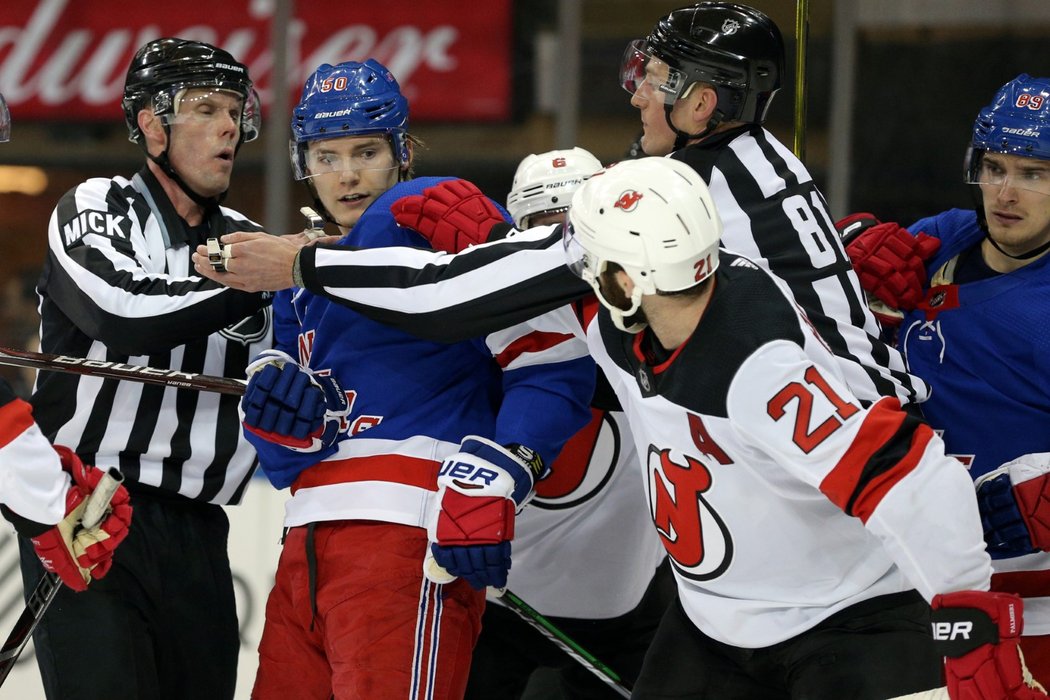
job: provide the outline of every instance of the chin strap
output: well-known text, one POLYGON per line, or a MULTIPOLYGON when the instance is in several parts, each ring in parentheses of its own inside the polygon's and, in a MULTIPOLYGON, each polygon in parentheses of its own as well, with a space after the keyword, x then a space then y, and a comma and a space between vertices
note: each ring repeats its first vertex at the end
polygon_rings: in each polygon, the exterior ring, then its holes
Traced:
POLYGON ((690 134, 679 129, 672 122, 671 115, 674 104, 665 104, 664 109, 666 122, 675 134, 676 138, 673 147, 673 151, 679 150, 688 144, 688 142, 694 140, 702 138, 709 134, 721 124, 723 117, 722 113, 716 110, 704 129, 698 133, 690 134))
POLYGON ((990 235, 986 233, 986 238, 995 249, 1003 255, 1014 260, 1027 260, 1038 256, 1050 249, 1050 240, 1032 250, 1022 254, 1014 255, 1007 252, 1000 247, 990 235))
POLYGON ((219 195, 214 197, 205 197, 193 191, 178 174, 171 165, 167 153, 167 148, 158 156, 154 156, 147 152, 147 157, 153 162, 158 165, 167 176, 178 185, 181 190, 193 201, 205 209, 206 211, 212 208, 217 208, 224 200, 227 194, 226 190, 219 195))

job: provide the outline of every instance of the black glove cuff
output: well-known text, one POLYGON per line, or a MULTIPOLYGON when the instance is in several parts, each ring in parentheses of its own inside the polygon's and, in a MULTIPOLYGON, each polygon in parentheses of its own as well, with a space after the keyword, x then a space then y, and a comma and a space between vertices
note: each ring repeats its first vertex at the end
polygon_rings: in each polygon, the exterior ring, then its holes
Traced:
POLYGON ((841 220, 837 221, 835 225, 844 248, 849 245, 858 238, 870 228, 881 223, 879 220, 871 216, 857 215, 852 215, 841 220))
POLYGON ((515 230, 511 224, 503 222, 496 222, 490 229, 486 237, 486 242, 490 242, 503 239, 512 231, 515 230))
POLYGON ((954 658, 962 656, 986 644, 998 644, 1000 640, 997 625, 987 613, 975 608, 942 608, 932 611, 931 616, 932 632, 939 655, 954 658))
POLYGON ((43 524, 30 520, 19 515, 12 510, 7 505, 0 504, 0 512, 14 527, 18 534, 28 539, 36 537, 51 529, 54 525, 43 524))
POLYGON ((543 478, 546 474, 545 466, 543 461, 539 454, 532 449, 518 443, 511 443, 503 446, 516 457, 526 464, 533 476, 534 482, 543 478))

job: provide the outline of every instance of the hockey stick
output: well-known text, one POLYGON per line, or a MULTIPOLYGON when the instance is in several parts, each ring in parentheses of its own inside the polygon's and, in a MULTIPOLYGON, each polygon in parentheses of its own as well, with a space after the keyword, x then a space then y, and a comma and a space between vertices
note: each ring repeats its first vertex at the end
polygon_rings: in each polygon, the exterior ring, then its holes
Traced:
POLYGON ((631 690, 613 670, 584 649, 561 631, 546 618, 511 591, 505 589, 500 595, 501 602, 528 624, 537 630, 569 656, 612 688, 616 693, 626 698, 631 698, 631 690))
MULTIPOLYGON (((46 572, 27 600, 25 608, 16 622, 12 631, 0 650, 0 686, 4 682, 46 611, 63 585, 58 573, 46 572)), ((87 500, 81 521, 81 528, 90 530, 98 525, 105 515, 111 499, 123 479, 123 475, 115 468, 109 468, 87 500)))
POLYGON ((793 152, 795 156, 801 160, 805 160, 806 91, 807 57, 807 49, 809 28, 808 11, 808 0, 796 0, 796 18, 795 26, 796 48, 795 62, 796 74, 796 82, 794 112, 794 135, 793 152))
POLYGON ((19 366, 39 369, 133 381, 170 387, 237 395, 244 394, 246 383, 242 380, 179 371, 117 362, 43 353, 0 347, 0 364, 19 366))
MULTIPOLYGON (((98 360, 12 349, 0 347, 0 363, 37 369, 111 378, 173 387, 243 396, 247 382, 228 378, 98 360)), ((624 697, 630 697, 630 692, 617 674, 577 644, 540 614, 508 590, 508 607, 583 666, 609 684, 624 697)), ((437 567, 431 558, 428 565, 437 567)), ((441 576, 435 573, 434 580, 440 580, 441 576)), ((34 597, 41 591, 42 581, 34 597)), ((449 581, 454 578, 445 574, 449 581)))

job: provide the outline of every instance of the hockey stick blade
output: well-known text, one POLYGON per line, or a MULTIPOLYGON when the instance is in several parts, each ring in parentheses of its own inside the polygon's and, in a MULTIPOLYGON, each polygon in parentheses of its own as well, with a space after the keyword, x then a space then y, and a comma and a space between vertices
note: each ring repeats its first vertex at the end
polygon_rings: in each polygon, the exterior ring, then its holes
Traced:
POLYGON ((231 378, 183 372, 177 370, 144 366, 118 362, 44 353, 0 347, 0 364, 19 366, 41 370, 54 371, 138 382, 176 388, 236 395, 243 395, 246 385, 245 381, 231 378))
MULTIPOLYGON (((62 584, 60 577, 55 573, 47 572, 41 579, 27 601, 26 606, 16 622, 12 631, 0 650, 0 686, 5 681, 43 616, 60 589, 62 584)), ((123 479, 123 475, 116 468, 109 468, 88 498, 82 520, 82 529, 91 529, 96 527, 106 514, 110 501, 123 479)))

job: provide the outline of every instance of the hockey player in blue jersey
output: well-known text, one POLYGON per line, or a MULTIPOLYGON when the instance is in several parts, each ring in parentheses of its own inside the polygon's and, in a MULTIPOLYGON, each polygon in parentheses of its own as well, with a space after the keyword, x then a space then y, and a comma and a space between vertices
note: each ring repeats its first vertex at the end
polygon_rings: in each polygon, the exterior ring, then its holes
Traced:
MULTIPOLYGON (((246 433, 259 452, 261 466, 276 488, 292 487, 284 524, 289 529, 268 604, 253 698, 456 698, 462 695, 484 603, 484 587, 506 585, 515 510, 527 501, 568 438, 587 422, 595 374, 574 315, 566 308, 492 335, 454 344, 433 343, 381 325, 297 287, 275 297, 275 351, 261 355, 249 368, 250 380, 243 403, 246 433)), ((291 156, 296 177, 306 183, 326 218, 344 234, 343 243, 359 247, 426 246, 424 238, 395 224, 389 204, 443 180, 438 178, 409 179, 416 141, 407 133, 408 105, 391 73, 375 60, 321 66, 308 80, 293 114, 291 156)), ((506 214, 481 194, 472 205, 501 220, 506 214)))
MULTIPOLYGON (((879 223, 870 215, 855 215, 839 223, 849 240, 848 249, 866 290, 897 313, 898 341, 912 371, 930 383, 933 392, 921 408, 932 426, 941 431, 948 451, 966 464, 976 482, 988 549, 994 560, 993 589, 1020 594, 1025 600, 1025 627, 1021 647, 1035 678, 1050 680, 1050 362, 1050 336, 1046 332, 1050 301, 1050 109, 1050 79, 1021 75, 1004 85, 975 121, 965 177, 975 194, 976 210, 951 210, 920 220, 905 230, 895 223, 879 223)), ((882 314, 893 323, 893 313, 882 314)))

